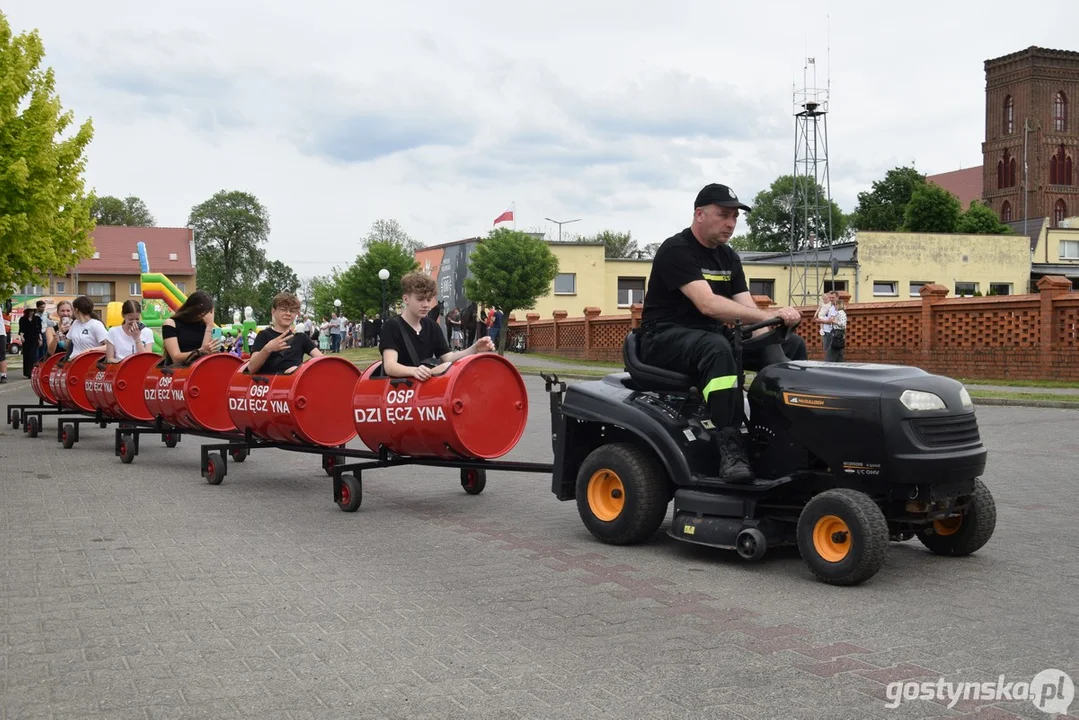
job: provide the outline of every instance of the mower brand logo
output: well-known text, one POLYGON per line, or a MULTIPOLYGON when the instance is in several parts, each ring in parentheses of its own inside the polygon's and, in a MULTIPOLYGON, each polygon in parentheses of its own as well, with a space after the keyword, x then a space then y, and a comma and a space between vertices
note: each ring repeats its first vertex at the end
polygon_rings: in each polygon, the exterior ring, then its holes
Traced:
POLYGON ((1005 675, 1000 675, 996 681, 978 682, 951 682, 943 679, 921 682, 914 681, 889 683, 886 688, 887 709, 896 709, 903 701, 924 700, 943 702, 947 700, 947 707, 952 708, 961 700, 992 702, 1020 700, 1030 700, 1037 709, 1051 715, 1065 714, 1074 698, 1074 684, 1069 675, 1061 670, 1049 669, 1038 672, 1031 681, 1006 681, 1005 675))
POLYGON ((813 395, 798 393, 784 392, 783 395, 784 404, 796 407, 803 407, 811 409, 832 410, 846 409, 836 404, 839 398, 828 396, 813 395))

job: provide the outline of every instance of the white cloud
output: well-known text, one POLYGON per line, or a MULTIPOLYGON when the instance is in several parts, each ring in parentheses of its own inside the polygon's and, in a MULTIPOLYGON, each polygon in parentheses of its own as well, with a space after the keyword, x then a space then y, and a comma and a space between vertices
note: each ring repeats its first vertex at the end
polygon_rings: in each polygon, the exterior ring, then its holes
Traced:
MULTIPOLYGON (((710 181, 727 182, 748 199, 794 165, 793 86, 802 81, 804 57, 815 56, 821 86, 830 73, 832 100, 829 128, 832 194, 846 212, 854 208, 856 195, 891 167, 914 162, 925 173, 979 164, 984 118, 984 60, 1034 45, 1069 48, 1064 23, 1047 23, 1024 34, 998 19, 1008 6, 992 1, 964 7, 928 2, 876 8, 855 2, 815 6, 792 2, 730 6, 693 0, 616 2, 555 0, 506 5, 489 1, 381 3, 189 2, 167 6, 130 0, 104 0, 90 5, 64 0, 12 0, 3 9, 15 30, 40 29, 64 105, 95 124, 87 179, 101 194, 141 195, 162 224, 183 225, 191 208, 222 188, 251 191, 269 208, 272 226, 268 257, 288 261, 304 276, 353 259, 359 238, 376 218, 396 218, 416 238, 431 244, 485 233, 499 212, 516 201, 519 227, 557 230, 543 218, 583 218, 566 231, 630 230, 643 242, 659 240, 685 226, 696 189, 710 181)), ((1065 16, 1064 2, 1041 6, 1046 16, 1065 16)))

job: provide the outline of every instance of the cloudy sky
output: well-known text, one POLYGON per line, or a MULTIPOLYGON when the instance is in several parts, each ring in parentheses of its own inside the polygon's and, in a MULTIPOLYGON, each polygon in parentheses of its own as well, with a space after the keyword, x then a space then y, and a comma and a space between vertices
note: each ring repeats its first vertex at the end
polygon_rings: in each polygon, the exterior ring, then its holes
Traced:
MULTIPOLYGON (((984 61, 1034 45, 1076 50, 1065 22, 1014 23, 1014 3, 993 2, 724 2, 689 0, 372 1, 190 0, 168 4, 135 0, 6 0, 3 10, 15 31, 40 30, 64 106, 96 126, 86 175, 99 194, 142 196, 161 225, 184 226, 191 208, 221 189, 249 191, 268 207, 273 228, 267 256, 288 262, 304 277, 353 260, 359 239, 378 218, 395 218, 416 238, 429 245, 487 233, 499 213, 516 203, 517 228, 558 234, 553 220, 582 219, 563 232, 631 231, 642 244, 660 240, 687 225, 695 192, 706 182, 725 182, 746 200, 794 165, 793 89, 802 85, 807 56, 811 57, 809 85, 831 85, 829 132, 832 195, 846 212, 854 208, 857 194, 893 166, 912 163, 928 174, 978 165, 984 128, 984 61)), ((1071 16, 1070 4, 1062 0, 1037 3, 1043 18, 1071 16)))

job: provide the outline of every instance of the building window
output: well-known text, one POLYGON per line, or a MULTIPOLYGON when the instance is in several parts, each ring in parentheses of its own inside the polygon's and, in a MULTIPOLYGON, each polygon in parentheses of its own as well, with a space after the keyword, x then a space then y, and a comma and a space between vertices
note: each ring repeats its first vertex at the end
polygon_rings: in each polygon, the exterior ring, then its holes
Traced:
POLYGON ((1009 95, 1005 98, 1003 110, 1003 134, 1008 135, 1014 132, 1014 101, 1011 95, 1009 95))
POLYGON ((1012 209, 1009 201, 1004 201, 1001 208, 1001 212, 1000 216, 1002 222, 1006 223, 1012 221, 1012 209))
POLYGON ((823 281, 823 290, 825 293, 830 292, 847 292, 848 281, 844 280, 842 281, 823 281))
POLYGON ((956 282, 955 289, 955 295, 958 297, 973 296, 979 292, 979 284, 975 282, 956 282))
POLYGON ((49 293, 48 288, 43 286, 31 285, 27 285, 22 288, 22 293, 20 294, 34 296, 45 295, 49 293))
POLYGON ((1067 216, 1067 210, 1066 205, 1063 199, 1058 199, 1054 206, 1053 214, 1054 222, 1053 221, 1054 227, 1059 227, 1060 225, 1067 216))
POLYGON ((177 288, 181 293, 185 293, 186 295, 186 283, 184 282, 176 282, 175 284, 177 288))
POLYGON ((66 281, 56 281, 55 286, 55 290, 56 294, 66 294, 66 281))
POLYGON ((1079 240, 1065 240, 1060 241, 1059 252, 1060 259, 1079 260, 1079 240))
POLYGON ((559 295, 571 295, 576 294, 576 277, 575 273, 559 273, 554 280, 554 294, 559 295))
POLYGON ((932 283, 929 281, 911 281, 909 284, 909 295, 912 297, 920 297, 921 289, 926 285, 932 283))
POLYGON ((989 295, 1012 295, 1011 291, 1012 285, 1009 283, 990 283, 989 290, 989 295))
POLYGON ((873 286, 873 294, 876 296, 897 296, 897 281, 874 281, 873 286))
POLYGON ((751 295, 757 295, 766 296, 775 301, 775 293, 774 289, 775 281, 772 279, 749 279, 749 288, 751 295))
POLYGON ((129 282, 129 295, 135 297, 141 296, 141 288, 139 282, 129 282))
POLYGON ((104 304, 112 301, 112 283, 104 282, 88 282, 86 285, 86 295, 96 303, 100 303, 104 304))
POLYGON ((1054 99, 1053 111, 1054 125, 1054 131, 1063 133, 1067 131, 1067 100, 1063 91, 1058 91, 1054 99))
POLYGON ((1062 143, 1054 155, 1050 158, 1050 170, 1049 185, 1064 185, 1069 186, 1073 184, 1073 173, 1072 158, 1066 154, 1065 146, 1062 143))
POLYGON ((997 170, 997 175, 998 189, 1004 189, 1015 186, 1017 181, 1017 168, 1015 158, 1011 156, 1010 151, 1006 148, 1003 153, 1002 158, 998 163, 997 170))
POLYGON ((642 277, 619 277, 617 289, 617 303, 619 307, 628 307, 633 304, 642 303, 644 299, 646 278, 642 277))

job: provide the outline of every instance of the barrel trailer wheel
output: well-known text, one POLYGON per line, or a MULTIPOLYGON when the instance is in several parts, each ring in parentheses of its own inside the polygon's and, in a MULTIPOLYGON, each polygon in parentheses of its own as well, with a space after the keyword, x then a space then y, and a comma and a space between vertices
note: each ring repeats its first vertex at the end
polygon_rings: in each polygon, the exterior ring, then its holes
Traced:
POLYGON ((73 424, 65 423, 61 431, 61 441, 63 449, 71 449, 75 444, 75 429, 73 424))
POLYGON ((612 443, 597 448, 588 455, 578 471, 576 493, 578 511, 586 527, 594 537, 605 543, 618 545, 638 543, 648 539, 657 531, 666 516, 670 495, 669 482, 665 472, 652 454, 629 443, 612 443))
POLYGON ((122 463, 129 464, 133 462, 136 455, 133 436, 129 434, 124 434, 121 438, 119 448, 119 456, 122 463))
POLYGON ((207 462, 203 474, 208 484, 215 485, 221 485, 226 473, 224 456, 219 452, 210 452, 207 457, 207 462))
POLYGON ((234 447, 229 450, 230 457, 236 462, 241 463, 247 459, 249 453, 248 449, 244 447, 234 447))
POLYGON ((177 435, 170 433, 166 433, 162 435, 162 440, 167 448, 175 448, 178 443, 179 439, 177 435))
POLYGON ((888 526, 883 513, 874 500, 864 493, 851 489, 839 488, 826 491, 812 498, 804 507, 797 523, 797 544, 803 560, 812 573, 821 581, 829 584, 845 586, 857 585, 874 576, 885 564, 890 538, 888 526))
POLYGON ((333 477, 335 468, 348 462, 346 456, 334 455, 324 455, 322 459, 323 468, 328 476, 333 477))
POLYGON ((17 410, 12 410, 10 414, 10 419, 11 425, 13 429, 19 429, 20 423, 22 418, 21 413, 17 410))
POLYGON ((479 495, 485 489, 486 483, 486 469, 473 469, 463 468, 460 472, 460 482, 465 492, 471 495, 479 495))
POLYGON ((340 498, 337 503, 340 509, 345 512, 354 512, 358 510, 362 503, 362 482, 360 478, 353 475, 346 475, 340 474, 340 498))
POLYGON ((36 438, 41 428, 39 416, 30 416, 26 418, 24 425, 24 432, 31 438, 36 438))

